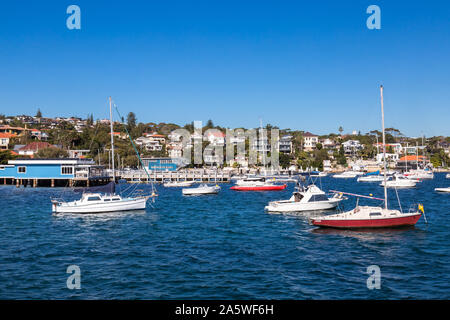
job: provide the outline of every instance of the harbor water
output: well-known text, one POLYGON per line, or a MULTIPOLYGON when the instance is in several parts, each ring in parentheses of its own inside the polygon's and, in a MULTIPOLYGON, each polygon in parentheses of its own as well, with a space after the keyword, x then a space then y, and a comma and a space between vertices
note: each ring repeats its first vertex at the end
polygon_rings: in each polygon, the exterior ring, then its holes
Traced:
MULTIPOLYGON (((294 187, 291 182, 285 191, 267 192, 240 192, 229 190, 230 184, 222 184, 220 194, 192 197, 182 196, 180 188, 166 188, 156 185, 159 196, 154 204, 145 211, 96 215, 52 214, 50 198, 63 196, 72 199, 80 196, 69 189, 53 188, 18 188, 11 186, 0 186, 0 299, 450 299, 450 194, 435 193, 433 188, 450 186, 450 179, 445 179, 445 174, 437 173, 434 179, 420 182, 416 188, 397 190, 405 211, 414 203, 423 203, 428 223, 422 217, 414 228, 359 231, 320 229, 310 225, 306 214, 269 214, 263 210, 269 201, 289 198, 294 187), (81 289, 68 290, 66 282, 70 275, 66 272, 69 265, 79 265, 81 289), (380 289, 369 289, 367 268, 374 265, 380 268, 380 289)), ((354 179, 337 179, 326 177, 315 182, 326 192, 330 189, 383 197, 383 188, 377 183, 359 183, 354 179)), ((390 208, 398 207, 395 190, 389 190, 390 208)), ((350 198, 342 203, 346 209, 353 209, 356 199, 350 198)), ((360 199, 360 204, 378 204, 374 200, 360 199)))

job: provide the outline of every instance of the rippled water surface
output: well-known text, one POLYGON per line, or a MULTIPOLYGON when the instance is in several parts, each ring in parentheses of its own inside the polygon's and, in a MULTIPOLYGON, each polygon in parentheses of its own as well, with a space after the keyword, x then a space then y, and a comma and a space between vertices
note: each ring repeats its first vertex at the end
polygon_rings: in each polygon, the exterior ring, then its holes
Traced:
MULTIPOLYGON (((450 179, 445 179, 444 174, 437 174, 434 180, 421 182, 416 189, 398 190, 403 207, 408 209, 410 204, 420 202, 424 204, 428 225, 422 217, 414 228, 372 231, 345 231, 321 229, 309 225, 307 215, 275 215, 264 212, 264 207, 270 200, 288 199, 293 189, 293 183, 285 191, 277 192, 242 193, 229 190, 230 185, 223 184, 221 193, 216 196, 182 197, 180 188, 170 189, 157 186, 160 195, 153 207, 141 212, 93 215, 51 215, 50 197, 63 194, 72 198, 78 196, 56 188, 18 188, 0 185, 0 299, 296 299, 450 299, 449 245, 450 241, 450 194, 437 194, 433 188, 450 186, 450 179), (76 264, 81 268, 81 290, 70 290, 66 288, 67 266, 76 264), (368 290, 366 283, 368 276, 366 270, 369 265, 378 265, 381 269, 381 290, 368 290)), ((335 189, 383 197, 383 189, 375 183, 357 183, 355 179, 335 179, 327 177, 320 182, 324 190, 335 189)), ((343 205, 348 209, 354 207, 355 199, 348 199, 343 205)), ((389 191, 393 206, 397 205, 394 191, 389 191)), ((369 200, 360 200, 361 205, 374 202, 369 200)))

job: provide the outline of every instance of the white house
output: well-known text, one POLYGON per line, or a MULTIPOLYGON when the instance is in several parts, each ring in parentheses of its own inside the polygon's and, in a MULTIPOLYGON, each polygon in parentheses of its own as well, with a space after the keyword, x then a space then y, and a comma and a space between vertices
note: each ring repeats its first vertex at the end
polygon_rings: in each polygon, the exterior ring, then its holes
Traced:
POLYGON ((303 149, 306 151, 311 151, 315 149, 316 147, 316 145, 319 141, 319 137, 309 132, 305 132, 303 135, 303 149))

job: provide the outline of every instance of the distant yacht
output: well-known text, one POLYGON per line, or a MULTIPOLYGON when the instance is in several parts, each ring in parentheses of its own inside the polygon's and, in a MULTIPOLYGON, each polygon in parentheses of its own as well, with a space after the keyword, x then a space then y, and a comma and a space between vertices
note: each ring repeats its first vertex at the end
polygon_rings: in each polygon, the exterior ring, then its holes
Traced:
POLYGON ((380 175, 380 171, 378 171, 374 172, 368 173, 362 176, 358 177, 357 181, 360 182, 379 182, 384 180, 384 176, 380 175))
POLYGON ((231 190, 240 191, 270 191, 283 190, 286 188, 286 184, 280 185, 274 184, 274 179, 271 181, 265 178, 254 177, 256 178, 247 178, 236 181, 236 185, 230 188, 231 190))
POLYGON ((352 171, 347 171, 337 174, 335 174, 331 177, 336 178, 349 179, 354 178, 359 175, 360 175, 359 173, 352 171))

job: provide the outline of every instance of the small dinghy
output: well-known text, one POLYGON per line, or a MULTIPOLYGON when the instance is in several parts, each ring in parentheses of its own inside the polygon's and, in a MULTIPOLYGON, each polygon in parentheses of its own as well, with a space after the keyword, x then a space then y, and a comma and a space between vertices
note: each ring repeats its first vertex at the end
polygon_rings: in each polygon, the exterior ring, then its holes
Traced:
POLYGON ((164 188, 165 187, 189 187, 193 185, 194 183, 194 181, 167 181, 163 183, 164 188))
POLYGON ((307 211, 326 210, 335 208, 339 202, 345 199, 341 194, 336 194, 332 197, 327 197, 325 193, 315 185, 312 184, 305 188, 300 186, 294 192, 289 200, 272 201, 265 208, 266 211, 273 212, 298 212, 307 211))
POLYGON ((216 194, 221 190, 220 186, 217 185, 213 186, 209 186, 205 184, 203 184, 199 186, 194 188, 186 188, 182 189, 182 194, 185 195, 197 195, 212 194, 216 194))
POLYGON ((434 190, 437 192, 450 193, 450 187, 446 187, 448 188, 435 188, 434 190))

